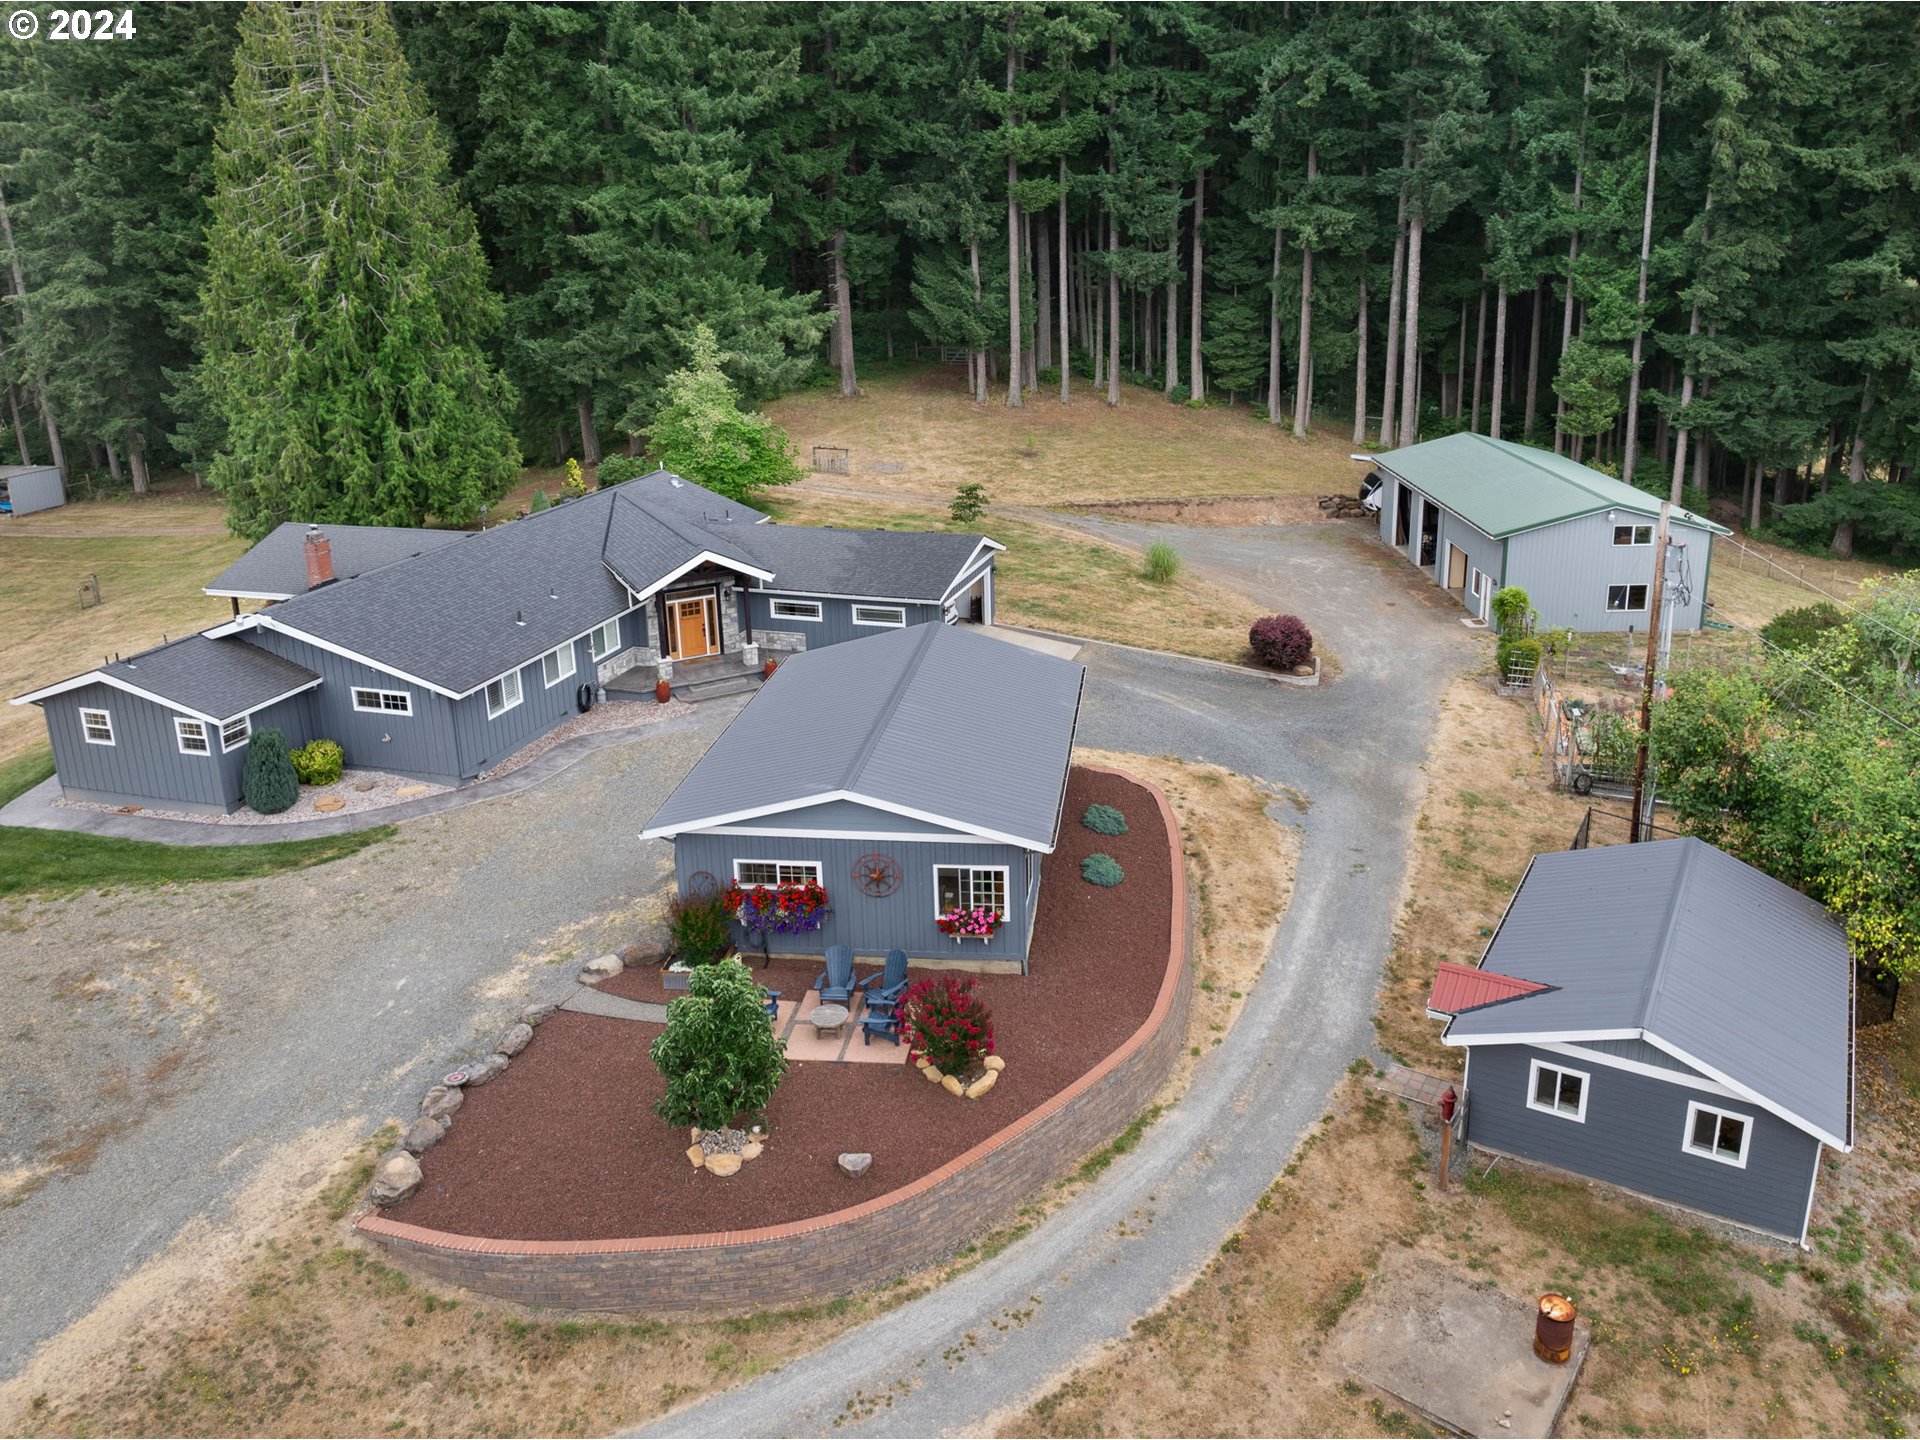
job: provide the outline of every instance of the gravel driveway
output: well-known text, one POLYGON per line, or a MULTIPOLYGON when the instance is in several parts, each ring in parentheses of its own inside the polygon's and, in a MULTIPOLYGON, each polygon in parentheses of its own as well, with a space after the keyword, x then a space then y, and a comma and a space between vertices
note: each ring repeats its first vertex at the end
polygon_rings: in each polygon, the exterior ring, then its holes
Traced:
POLYGON ((15 904, 0 910, 0 1010, 8 1019, 0 1076, 0 1175, 21 1198, 0 1216, 0 1380, 13 1375, 36 1345, 92 1309, 117 1282, 186 1231, 220 1226, 249 1186, 271 1173, 308 1181, 388 1114, 410 1114, 422 1090, 456 1058, 479 1052, 526 997, 557 998, 574 988, 572 963, 634 936, 634 904, 670 872, 670 846, 636 839, 641 824, 739 707, 717 701, 699 708, 693 727, 596 751, 534 788, 407 824, 397 837, 344 861, 266 879, 15 904))
POLYGON ((1204 758, 1305 794, 1303 857, 1292 902, 1265 972, 1227 1040, 1201 1063, 1189 1093, 1081 1198, 991 1261, 781 1370, 669 1417, 647 1433, 725 1435, 988 1433, 1193 1278, 1270 1184, 1350 1061, 1373 1050, 1370 1020, 1377 980, 1392 939, 1429 729, 1441 689, 1476 655, 1458 614, 1413 572, 1345 525, 1223 530, 1088 523, 1086 528, 1136 544, 1167 538, 1195 569, 1323 629, 1345 665, 1342 679, 1314 691, 1278 687, 1216 667, 1091 645, 1081 653, 1090 670, 1078 737, 1087 746, 1204 758))

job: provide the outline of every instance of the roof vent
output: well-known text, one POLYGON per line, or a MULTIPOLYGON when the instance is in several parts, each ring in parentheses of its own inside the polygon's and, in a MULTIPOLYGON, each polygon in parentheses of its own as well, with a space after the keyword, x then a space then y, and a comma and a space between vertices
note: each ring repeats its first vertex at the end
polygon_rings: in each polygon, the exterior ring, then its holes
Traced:
POLYGON ((557 592, 554 588, 550 586, 549 595, 549 600, 557 600, 557 592))
POLYGON ((673 488, 682 488, 684 482, 679 476, 670 474, 668 477, 669 483, 673 488))
POLYGON ((523 611, 517 609, 514 619, 515 626, 526 626, 526 622, 523 611))

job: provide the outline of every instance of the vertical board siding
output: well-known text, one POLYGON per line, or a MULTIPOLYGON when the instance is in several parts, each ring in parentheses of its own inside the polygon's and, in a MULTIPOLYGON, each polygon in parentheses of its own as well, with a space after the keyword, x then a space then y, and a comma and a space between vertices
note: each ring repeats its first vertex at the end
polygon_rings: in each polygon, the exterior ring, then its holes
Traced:
POLYGON ((1503 562, 1503 543, 1488 536, 1456 514, 1442 507, 1434 570, 1430 573, 1438 585, 1446 586, 1448 545, 1456 546, 1466 554, 1468 570, 1463 577, 1461 596, 1465 608, 1476 616, 1479 612, 1471 592, 1472 570, 1477 568, 1487 576, 1488 594, 1500 586, 1503 562))
POLYGON ((1813 1137, 1749 1102, 1521 1045, 1480 1044, 1473 1047, 1468 1137, 1473 1143, 1726 1218, 1771 1234, 1799 1237, 1821 1144, 1813 1137), (1682 1150, 1690 1101, 1751 1117, 1752 1131, 1744 1169, 1682 1150), (1585 1071, 1590 1077, 1584 1124, 1526 1106, 1531 1060, 1585 1071))
POLYGON ((309 693, 314 736, 334 740, 342 746, 347 765, 451 785, 462 781, 454 738, 450 702, 433 691, 290 636, 263 628, 248 633, 247 640, 323 676, 323 684, 309 693), (412 715, 354 711, 352 690, 356 687, 408 692, 412 698, 412 715))
MULTIPOLYGON (((1544 626, 1566 626, 1582 632, 1646 630, 1651 611, 1617 612, 1606 609, 1607 587, 1617 584, 1646 584, 1651 592, 1654 581, 1654 546, 1614 546, 1611 539, 1615 523, 1605 511, 1514 535, 1508 541, 1508 583, 1524 587, 1544 626)), ((1677 608, 1673 620, 1676 632, 1699 629, 1712 533, 1692 526, 1673 523, 1670 535, 1686 542, 1687 567, 1693 593, 1691 601, 1677 608)), ((1649 518, 1621 513, 1620 523, 1647 524, 1649 518)))
MULTIPOLYGON (((855 626, 851 618, 854 604, 891 604, 886 601, 857 601, 801 595, 788 596, 778 591, 753 590, 747 593, 752 627, 756 634, 762 631, 787 631, 804 635, 809 649, 885 633, 884 627, 855 626), (772 598, 788 598, 820 604, 823 618, 817 622, 771 615, 772 598)), ((940 604, 910 604, 903 605, 907 626, 939 622, 943 617, 940 604)))
POLYGON ((848 944, 862 958, 882 958, 889 948, 902 947, 912 958, 941 960, 1024 959, 1032 926, 1033 901, 1029 895, 1027 851, 1003 845, 865 839, 810 839, 729 834, 721 835, 682 834, 674 841, 676 878, 683 893, 695 872, 709 872, 723 888, 732 878, 734 859, 819 861, 833 914, 819 931, 769 938, 776 949, 797 953, 823 953, 829 945, 848 944), (1004 866, 1008 871, 1006 920, 989 940, 956 940, 937 929, 934 867, 941 865, 1004 866), (901 868, 901 885, 890 896, 866 896, 851 877, 856 860, 874 850, 891 856, 901 868))
POLYGON ((578 712, 576 697, 579 685, 594 682, 594 668, 584 638, 574 641, 575 673, 547 689, 539 660, 520 668, 522 703, 494 719, 489 719, 484 688, 451 704, 459 779, 471 779, 578 712))
MULTIPOLYGON (((108 685, 95 683, 50 698, 42 703, 61 787, 94 798, 165 807, 167 803, 231 810, 239 799, 227 789, 216 727, 209 725, 211 755, 181 754, 173 722, 181 713, 108 685), (110 715, 115 744, 109 746, 86 742, 79 713, 82 708, 105 710, 110 715)), ((227 758, 244 760, 243 751, 227 758)))

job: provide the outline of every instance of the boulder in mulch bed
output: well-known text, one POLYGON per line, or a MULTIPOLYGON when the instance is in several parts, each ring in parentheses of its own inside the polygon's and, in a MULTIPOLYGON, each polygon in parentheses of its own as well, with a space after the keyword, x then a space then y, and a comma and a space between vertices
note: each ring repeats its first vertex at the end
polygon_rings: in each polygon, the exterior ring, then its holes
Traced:
POLYGON ((710 1173, 724 1178, 735 1174, 740 1170, 742 1163, 741 1156, 734 1154, 721 1154, 708 1157, 705 1168, 710 1173))
POLYGON ((420 1186, 423 1176, 418 1160, 401 1148, 385 1153, 377 1164, 368 1197, 377 1205, 386 1206, 397 1204, 412 1195, 420 1186))
POLYGON ((416 1156, 423 1153, 441 1140, 445 1136, 447 1122, 440 1119, 422 1117, 414 1122, 400 1142, 402 1149, 416 1156))
POLYGON ((533 1027, 523 1021, 509 1027, 497 1040, 495 1049, 500 1054, 510 1057, 516 1056, 524 1050, 533 1037, 533 1027))
POLYGON ((991 1089, 998 1079, 1000 1071, 988 1070, 964 1090, 965 1097, 969 1099, 978 1099, 991 1089))
POLYGON ((1006 1063, 1000 1055, 990 1055, 983 1060, 982 1065, 985 1070, 993 1072, 1004 1071, 1006 1063))
POLYGON ((450 1118, 464 1102, 464 1092, 461 1088, 439 1085, 430 1088, 423 1100, 420 1113, 422 1118, 438 1120, 450 1118))
POLYGON ((638 968, 646 966, 657 966, 667 958, 665 950, 659 945, 630 944, 623 947, 617 952, 626 967, 638 968))
POLYGON ((839 1154, 837 1161, 839 1168, 850 1177, 858 1177, 871 1168, 873 1157, 869 1152, 847 1152, 839 1154))
POLYGON ((468 1077, 464 1084, 469 1088, 485 1085, 505 1071, 509 1063, 509 1057, 497 1052, 468 1067, 468 1077))
POLYGON ((619 955, 609 953, 601 956, 587 963, 581 970, 579 978, 582 983, 592 983, 618 975, 627 967, 619 955))

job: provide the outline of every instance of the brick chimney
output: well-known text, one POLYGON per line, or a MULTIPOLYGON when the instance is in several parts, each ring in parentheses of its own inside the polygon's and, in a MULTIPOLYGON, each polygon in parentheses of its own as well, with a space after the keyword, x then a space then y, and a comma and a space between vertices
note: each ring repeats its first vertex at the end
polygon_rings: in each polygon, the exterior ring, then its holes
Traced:
POLYGON ((332 563, 330 543, 317 526, 309 526, 304 543, 304 549, 307 589, 311 591, 333 581, 335 577, 332 563))

